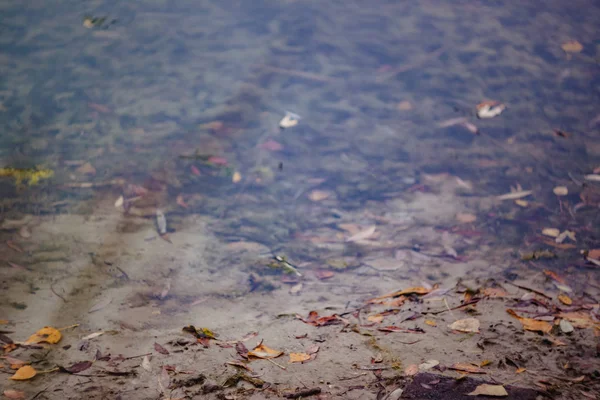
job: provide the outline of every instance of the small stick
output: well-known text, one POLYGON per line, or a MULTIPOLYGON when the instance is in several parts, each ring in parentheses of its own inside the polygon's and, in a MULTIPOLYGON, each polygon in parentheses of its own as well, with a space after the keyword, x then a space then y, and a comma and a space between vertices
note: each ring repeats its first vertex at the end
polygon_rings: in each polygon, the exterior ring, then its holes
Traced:
POLYGON ((65 302, 65 303, 68 302, 65 298, 56 292, 53 287, 54 283, 51 283, 50 288, 53 294, 54 294, 65 302))
POLYGON ((284 370, 287 370, 287 368, 279 364, 272 360, 267 358, 266 360, 270 362, 275 365, 284 370))
POLYGON ((524 290, 532 292, 540 295, 546 298, 547 299, 552 300, 552 298, 544 293, 540 291, 524 286, 516 284, 506 281, 506 283, 507 283, 514 286, 524 290))
POLYGON ((154 354, 152 353, 145 353, 147 354, 143 354, 129 357, 124 358, 124 360, 128 360, 142 357, 154 354))
POLYGON ((321 388, 317 387, 314 388, 298 391, 294 393, 284 394, 283 398, 284 397, 288 399, 297 399, 303 397, 307 397, 319 394, 321 393, 321 388))

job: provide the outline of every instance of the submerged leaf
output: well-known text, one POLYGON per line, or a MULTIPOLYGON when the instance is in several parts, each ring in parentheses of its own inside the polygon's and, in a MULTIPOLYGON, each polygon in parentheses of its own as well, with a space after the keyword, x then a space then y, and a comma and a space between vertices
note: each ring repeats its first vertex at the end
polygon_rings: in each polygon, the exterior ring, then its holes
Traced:
POLYGON ((478 319, 474 318, 468 318, 464 319, 458 320, 448 326, 450 329, 461 332, 468 333, 479 333, 480 323, 478 319))
POLYGON ((377 227, 373 225, 353 235, 347 239, 346 238, 346 242, 354 242, 364 240, 370 237, 375 233, 376 228, 377 227))
POLYGON ((552 330, 552 325, 546 321, 541 321, 529 318, 521 317, 512 309, 507 309, 507 313, 519 320, 522 324, 525 330, 542 332, 543 333, 548 333, 552 330))
POLYGON ((583 49, 583 45, 579 42, 576 40, 569 40, 561 45, 561 47, 565 52, 570 53, 578 53, 582 51, 583 49))

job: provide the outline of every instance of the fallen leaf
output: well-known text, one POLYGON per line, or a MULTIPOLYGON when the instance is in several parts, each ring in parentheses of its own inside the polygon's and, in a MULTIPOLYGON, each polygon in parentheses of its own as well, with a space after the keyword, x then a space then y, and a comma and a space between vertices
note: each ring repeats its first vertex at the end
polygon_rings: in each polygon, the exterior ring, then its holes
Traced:
POLYGON ((391 325, 393 326, 389 326, 379 327, 378 330, 384 332, 390 332, 409 333, 422 334, 426 332, 423 329, 419 328, 413 328, 415 329, 408 328, 404 328, 391 325))
POLYGON ((306 351, 306 353, 310 355, 314 355, 319 352, 320 346, 315 344, 312 344, 306 351))
POLYGON ((283 149, 283 145, 282 145, 278 142, 271 139, 270 139, 263 143, 262 143, 258 146, 260 149, 264 149, 270 151, 280 151, 283 149))
POLYGON ((484 396, 488 396, 503 397, 508 396, 508 394, 504 387, 501 385, 481 384, 475 388, 475 390, 466 395, 473 396, 481 395, 484 396))
POLYGON ((245 345, 241 342, 237 342, 235 346, 237 352, 242 358, 247 359, 248 357, 248 352, 249 352, 245 345))
POLYGON ((587 257, 594 259, 600 259, 600 249, 591 249, 593 250, 589 250, 587 254, 587 257))
POLYGON ((404 373, 407 376, 412 376, 416 375, 419 371, 419 366, 415 364, 410 364, 412 365, 409 365, 405 368, 404 373))
POLYGON ((415 294, 420 295, 424 295, 430 292, 432 290, 422 287, 413 287, 395 292, 381 296, 375 299, 383 299, 385 298, 396 297, 404 295, 415 294))
POLYGON ((112 298, 109 297, 105 297, 105 298, 101 300, 96 303, 89 309, 88 313, 91 313, 96 312, 104 308, 109 305, 112 301, 112 298))
POLYGON ((295 126, 300 122, 298 121, 302 118, 300 116, 294 113, 287 111, 286 110, 286 115, 283 117, 279 123, 280 128, 283 129, 289 128, 295 126))
POLYGON ((187 209, 188 207, 187 203, 186 203, 183 195, 181 194, 179 194, 176 199, 176 204, 182 207, 187 209))
POLYGON ((441 363, 437 360, 428 360, 423 363, 419 364, 419 370, 422 371, 426 371, 431 369, 439 365, 441 363))
POLYGON ((552 279, 557 282, 564 284, 566 283, 565 279, 561 277, 557 274, 554 272, 547 269, 544 269, 543 272, 544 274, 552 279))
POLYGON ((460 124, 462 124, 468 120, 464 117, 456 117, 458 118, 453 118, 439 122, 437 125, 443 128, 452 126, 460 124))
POLYGON ((515 371, 516 374, 518 374, 522 373, 526 371, 526 368, 520 367, 522 368, 519 368, 516 370, 515 371))
POLYGON ((529 202, 524 200, 518 199, 516 201, 515 199, 515 204, 516 204, 521 207, 527 207, 529 204, 529 202))
POLYGON ((242 177, 240 173, 236 171, 233 175, 232 177, 232 181, 233 183, 237 183, 241 181, 242 179, 242 177))
POLYGON ((309 354, 303 353, 290 353, 290 358, 289 363, 295 363, 307 361, 311 359, 311 357, 309 354))
POLYGON ((486 359, 481 362, 479 366, 482 367, 486 366, 491 364, 493 362, 490 360, 486 359))
POLYGON ((156 222, 157 230, 160 235, 165 235, 167 232, 167 223, 166 218, 163 212, 159 209, 157 209, 156 212, 156 222))
POLYGON ((248 357, 250 358, 252 357, 262 359, 267 359, 276 358, 282 355, 283 351, 274 350, 261 343, 252 350, 248 352, 248 357))
POLYGON ((385 317, 379 314, 375 314, 377 315, 371 315, 367 317, 367 320, 370 322, 377 323, 381 323, 383 320, 384 318, 385 317))
POLYGON ((543 235, 556 238, 560 234, 560 230, 555 228, 545 228, 541 231, 543 235))
POLYGON ((76 171, 78 173, 86 175, 94 175, 96 174, 96 170, 92 165, 91 163, 87 162, 86 163, 77 168, 76 171))
POLYGON ((466 213, 458 213, 456 216, 456 220, 461 223, 472 223, 476 221, 478 219, 477 218, 474 214, 466 213))
POLYGON ((572 325, 576 328, 582 329, 596 327, 600 328, 600 324, 599 324, 593 320, 589 313, 581 312, 561 312, 558 316, 567 320, 572 323, 572 325))
POLYGON ((89 340, 97 337, 103 334, 104 332, 102 331, 98 331, 100 332, 95 332, 86 336, 81 339, 83 340, 89 340))
POLYGON ((558 186, 553 189, 553 193, 558 196, 566 196, 568 193, 568 188, 564 186, 558 186))
POLYGON ((476 374, 486 374, 486 371, 477 366, 467 363, 455 363, 450 366, 449 369, 476 374))
POLYGON ((335 275, 333 271, 323 270, 316 270, 315 269, 314 274, 318 279, 323 280, 328 279, 334 276, 335 275))
POLYGON ((483 289, 482 293, 484 296, 492 298, 497 297, 504 297, 508 296, 508 293, 502 288, 487 288, 483 289))
POLYGON ((5 355, 3 358, 8 362, 10 363, 11 370, 12 369, 18 369, 25 365, 29 364, 28 362, 18 359, 9 355, 5 355))
POLYGON ((228 164, 228 162, 226 158, 217 156, 210 156, 207 160, 208 163, 220 166, 227 166, 228 164))
POLYGON ((52 344, 58 343, 61 339, 62 335, 58 330, 52 327, 44 327, 34 334, 28 338, 25 344, 31 344, 40 343, 44 342, 52 344))
POLYGON ((24 399, 25 399, 25 392, 16 390, 5 390, 3 393, 6 398, 15 400, 24 399))
POLYGON ((300 292, 303 288, 303 282, 302 284, 301 282, 296 284, 290 288, 289 293, 295 295, 295 294, 299 294, 300 292))
POLYGON ((164 348, 164 347, 159 344, 155 342, 154 345, 154 349, 159 353, 164 355, 168 355, 170 354, 169 351, 164 348))
POLYGON ((558 298, 562 303, 566 305, 570 305, 572 304, 572 300, 569 296, 564 293, 560 293, 558 296, 558 298))
POLYGON ((191 173, 196 176, 200 176, 202 175, 201 172, 196 166, 192 165, 191 164, 190 169, 191 173))
POLYGON ((576 242, 576 238, 575 233, 574 231, 565 230, 559 235, 555 238, 555 242, 558 244, 562 244, 567 238, 574 242, 576 242))
POLYGON ((492 118, 499 115, 506 109, 505 105, 496 101, 484 101, 476 106, 477 112, 477 117, 483 119, 488 118, 492 118))
POLYGON ((584 176, 584 179, 591 181, 600 182, 600 174, 589 174, 584 176))
POLYGON ((424 322, 425 324, 430 326, 435 327, 437 326, 437 323, 435 321, 431 320, 425 320, 424 322))
POLYGON ((347 239, 346 238, 346 242, 355 242, 367 239, 373 235, 375 233, 376 227, 377 226, 373 225, 351 236, 347 239))
POLYGON ((227 361, 226 364, 231 365, 235 367, 241 368, 248 371, 252 372, 251 368, 247 366, 244 362, 235 360, 233 361, 227 361))
POLYGON ((10 377, 10 379, 15 380, 27 380, 33 378, 37 373, 37 371, 32 367, 28 365, 20 368, 16 371, 14 375, 10 377))
POLYGON ((408 111, 412 109, 413 107, 410 101, 404 100, 397 104, 396 108, 401 111, 408 111))
POLYGON ((507 313, 517 319, 521 322, 525 330, 542 332, 544 333, 548 333, 552 330, 552 325, 546 321, 541 321, 529 318, 521 317, 517 315, 515 311, 511 309, 507 309, 507 313))
POLYGON ((570 53, 578 53, 582 51, 583 49, 583 45, 576 40, 569 40, 561 45, 561 47, 565 52, 570 53))
POLYGON ((310 200, 316 202, 324 200, 330 197, 330 193, 325 191, 319 190, 312 190, 314 191, 310 192, 308 196, 310 200))
POLYGON ((299 315, 296 315, 296 318, 308 324, 315 326, 326 326, 336 324, 340 324, 344 321, 335 314, 334 315, 322 317, 319 317, 319 314, 315 311, 311 311, 306 319, 305 319, 299 315))
POLYGON ((79 362, 75 363, 68 367, 64 368, 65 371, 75 374, 75 373, 79 373, 86 370, 90 368, 93 364, 91 361, 81 361, 83 362, 79 362))
POLYGON ((499 200, 513 200, 520 199, 524 197, 526 197, 532 194, 532 190, 520 190, 522 191, 517 191, 508 193, 503 195, 497 196, 498 201, 499 200))
POLYGON ((207 328, 196 328, 195 326, 191 325, 183 328, 183 331, 186 332, 193 334, 196 338, 216 339, 217 335, 209 329, 207 328))
POLYGON ((480 323, 478 319, 474 318, 468 318, 464 319, 458 320, 448 326, 450 329, 461 332, 468 333, 479 333, 480 323))

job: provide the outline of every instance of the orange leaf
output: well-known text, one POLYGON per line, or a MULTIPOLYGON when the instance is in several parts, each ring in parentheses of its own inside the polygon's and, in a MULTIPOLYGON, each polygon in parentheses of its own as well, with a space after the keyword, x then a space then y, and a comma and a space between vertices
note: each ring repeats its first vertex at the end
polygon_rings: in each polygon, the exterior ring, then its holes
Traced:
POLYGON ((433 327, 437 326, 437 323, 435 321, 431 320, 425 320, 424 323, 430 326, 434 326, 433 327))
POLYGON ((571 305, 572 303, 572 299, 567 295, 563 293, 562 293, 558 295, 558 299, 564 304, 567 305, 571 305))
POLYGON ((558 282, 563 284, 567 284, 566 283, 565 279, 561 277, 554 272, 546 269, 543 270, 543 271, 545 275, 558 282))
POLYGON ((37 332, 24 342, 27 344, 32 344, 44 342, 54 344, 60 341, 62 336, 60 332, 56 329, 52 327, 44 327, 37 332))
POLYGON ((502 288, 486 288, 484 289, 483 289, 482 293, 484 296, 493 298, 496 297, 505 297, 509 294, 502 288))
POLYGON ((295 363, 307 361, 311 359, 311 357, 309 354, 303 353, 290 353, 290 363, 295 363))
POLYGON ((4 393, 3 393, 6 398, 18 400, 21 399, 25 399, 25 392, 21 391, 13 390, 5 390, 4 393))
POLYGON ((384 299, 392 297, 396 297, 404 295, 412 294, 423 295, 427 294, 432 290, 422 287, 412 287, 406 289, 387 294, 373 299, 368 301, 370 302, 369 303, 375 302, 384 299))
POLYGON ((281 356, 284 352, 272 349, 261 343, 252 350, 248 352, 248 356, 261 359, 266 359, 275 358, 281 356))
POLYGON ((9 379, 16 380, 27 380, 33 378, 37 373, 37 372, 33 367, 29 366, 24 366, 20 368, 16 371, 16 373, 9 379))
POLYGON ((450 369, 459 371, 464 372, 476 374, 486 374, 486 371, 478 367, 468 363, 456 363, 449 367, 450 369))
POLYGON ((517 374, 518 374, 522 373, 526 371, 526 368, 519 368, 514 372, 517 374))
POLYGON ((515 311, 511 309, 507 309, 507 313, 519 320, 522 324, 525 330, 533 331, 537 331, 545 333, 549 333, 552 329, 552 325, 546 321, 541 321, 529 318, 521 317, 517 315, 515 311))

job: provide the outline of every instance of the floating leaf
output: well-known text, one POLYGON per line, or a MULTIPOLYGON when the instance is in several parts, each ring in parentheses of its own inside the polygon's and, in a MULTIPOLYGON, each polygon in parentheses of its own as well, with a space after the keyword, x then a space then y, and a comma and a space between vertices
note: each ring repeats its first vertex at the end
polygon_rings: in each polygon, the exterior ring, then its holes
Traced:
POLYGON ((477 117, 483 119, 488 118, 492 118, 499 115, 506 109, 505 105, 496 101, 484 101, 476 106, 477 112, 477 117))
POLYGON ((311 357, 309 354, 303 353, 290 353, 290 358, 289 362, 292 363, 299 363, 307 361, 311 359, 311 357))
POLYGON ((154 345, 154 349, 159 353, 164 355, 168 355, 170 354, 169 351, 164 348, 164 347, 159 344, 155 342, 154 345))
POLYGON ((298 121, 302 118, 300 116, 294 113, 287 111, 286 110, 286 115, 282 118, 279 124, 280 128, 283 129, 289 128, 295 126, 300 122, 298 121))
POLYGON ((278 357, 282 355, 284 351, 279 351, 272 349, 261 343, 252 350, 247 353, 250 359, 252 357, 262 359, 269 359, 278 357))
POLYGON ((474 391, 467 394, 467 395, 472 396, 482 395, 483 396, 487 396, 504 397, 509 395, 502 385, 480 384, 482 385, 477 386, 474 391))
POLYGON ((61 339, 62 335, 58 330, 52 327, 44 327, 34 334, 28 338, 25 344, 31 344, 40 343, 44 342, 52 344, 58 343, 61 339))
POLYGON ((579 42, 576 40, 569 40, 561 45, 561 47, 565 52, 570 53, 578 53, 582 51, 583 49, 583 45, 579 42))
POLYGON ((468 333, 479 333, 480 323, 478 319, 474 318, 468 318, 464 319, 458 320, 448 326, 450 329, 461 332, 468 333))
POLYGON ((347 239, 346 238, 346 242, 354 242, 364 240, 370 237, 375 233, 376 228, 377 227, 373 225, 353 235, 347 239))
POLYGON ((6 398, 16 400, 25 399, 25 392, 16 390, 5 390, 3 393, 6 398))
POLYGON ((486 374, 486 371, 485 371, 479 367, 468 363, 456 363, 449 367, 449 369, 450 369, 459 371, 464 372, 476 374, 486 374))
POLYGON ((542 332, 544 333, 548 333, 552 330, 552 325, 546 321, 541 321, 529 318, 521 317, 517 315, 515 311, 511 309, 507 309, 507 313, 519 320, 522 324, 525 330, 542 332))
POLYGON ((564 304, 566 305, 570 305, 572 304, 572 300, 569 296, 564 293, 562 293, 558 295, 558 299, 564 304))
POLYGON ((564 319, 561 319, 559 325, 560 328, 562 332, 568 334, 568 333, 572 333, 574 330, 574 328, 572 324, 568 321, 564 319))
POLYGON ((32 367, 28 365, 22 367, 18 369, 14 375, 10 377, 10 379, 15 380, 27 380, 33 378, 37 373, 37 371, 32 367))

